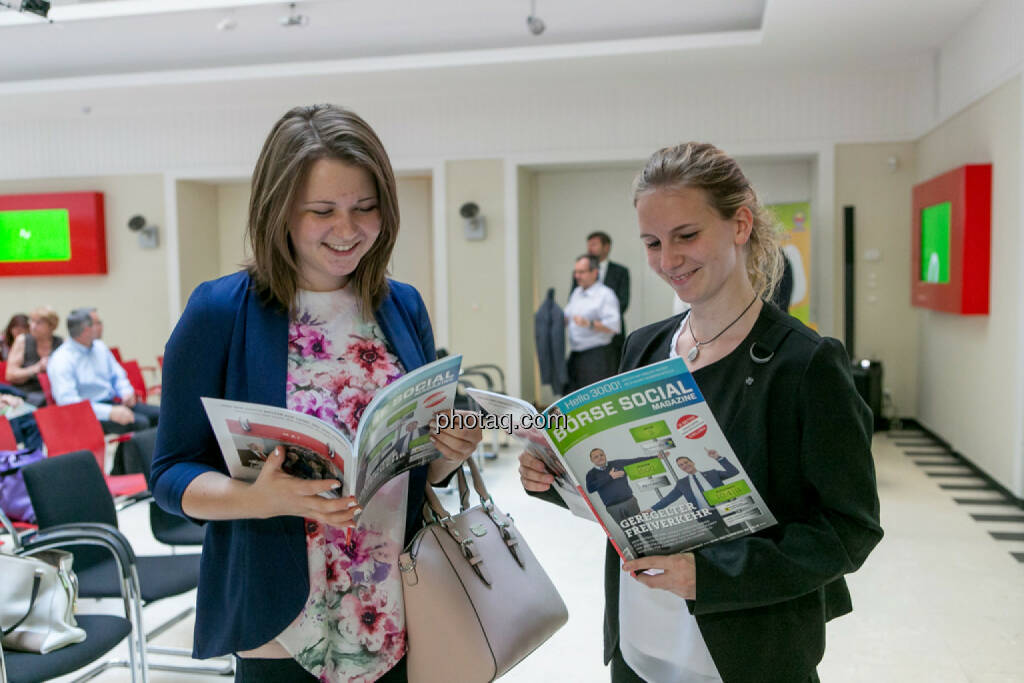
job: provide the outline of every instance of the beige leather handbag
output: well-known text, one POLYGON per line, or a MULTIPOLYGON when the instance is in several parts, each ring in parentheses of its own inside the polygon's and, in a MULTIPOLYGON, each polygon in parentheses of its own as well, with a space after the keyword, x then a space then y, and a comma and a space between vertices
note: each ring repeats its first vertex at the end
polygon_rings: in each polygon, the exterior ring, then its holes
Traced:
POLYGON ((428 518, 433 520, 414 537, 399 559, 403 580, 408 640, 408 676, 410 683, 476 683, 494 680, 508 671, 554 634, 569 619, 565 604, 509 517, 496 508, 473 461, 467 462, 481 503, 467 510, 470 491, 461 468, 458 473, 461 513, 449 516, 429 484, 426 488, 428 518))

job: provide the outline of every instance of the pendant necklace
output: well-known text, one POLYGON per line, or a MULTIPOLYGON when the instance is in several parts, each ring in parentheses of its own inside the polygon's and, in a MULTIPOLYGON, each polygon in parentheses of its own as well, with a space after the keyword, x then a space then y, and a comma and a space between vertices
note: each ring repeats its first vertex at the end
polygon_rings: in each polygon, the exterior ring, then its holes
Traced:
POLYGON ((713 342, 717 339, 743 317, 757 299, 757 294, 743 310, 740 315, 719 332, 711 338, 702 342, 697 340, 692 329, 692 312, 687 318, 687 327, 693 340, 695 345, 687 352, 687 359, 691 362, 695 361, 699 356, 700 348, 713 342))

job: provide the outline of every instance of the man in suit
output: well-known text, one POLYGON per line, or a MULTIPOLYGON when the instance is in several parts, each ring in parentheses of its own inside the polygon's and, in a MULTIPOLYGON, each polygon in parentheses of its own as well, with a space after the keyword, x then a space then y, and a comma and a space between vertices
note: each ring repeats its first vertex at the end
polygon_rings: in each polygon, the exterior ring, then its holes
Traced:
POLYGON ((629 480, 624 470, 625 466, 651 459, 647 457, 628 459, 618 459, 609 461, 603 449, 595 447, 589 454, 594 467, 586 473, 586 488, 589 493, 597 492, 610 517, 620 524, 624 519, 640 513, 639 505, 630 485, 629 480))
POLYGON ((713 449, 705 449, 708 455, 721 465, 722 469, 717 468, 699 471, 692 460, 684 456, 678 457, 676 461, 677 466, 684 474, 664 498, 652 506, 651 510, 661 510, 675 503, 681 497, 695 509, 710 508, 709 520, 716 524, 722 522, 721 517, 715 508, 709 505, 703 494, 706 491, 723 485, 725 479, 740 474, 735 466, 713 449))
MULTIPOLYGON (((602 231, 594 231, 587 236, 587 253, 597 258, 599 262, 599 274, 598 281, 612 289, 618 299, 621 319, 628 307, 630 295, 630 277, 628 267, 609 261, 609 256, 612 242, 610 236, 602 231)), ((618 359, 624 344, 626 328, 623 320, 622 329, 612 340, 615 358, 618 359)), ((570 294, 577 285, 575 278, 570 289, 570 294)))

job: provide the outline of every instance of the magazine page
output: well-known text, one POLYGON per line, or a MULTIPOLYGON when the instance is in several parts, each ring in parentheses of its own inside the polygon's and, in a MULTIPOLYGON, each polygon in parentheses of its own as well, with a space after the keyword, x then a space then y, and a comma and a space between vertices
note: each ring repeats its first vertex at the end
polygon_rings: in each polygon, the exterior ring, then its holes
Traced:
POLYGON ((306 479, 338 479, 342 484, 341 489, 324 495, 330 497, 353 495, 355 481, 354 472, 354 459, 350 444, 339 432, 318 418, 282 408, 258 404, 203 397, 202 401, 230 474, 234 478, 247 481, 255 481, 267 458, 277 446, 285 447, 285 459, 281 467, 287 474, 306 479))
POLYGON ((551 449, 544 432, 549 416, 539 414, 533 406, 520 399, 482 390, 469 388, 465 390, 487 414, 482 427, 490 429, 502 429, 516 438, 527 452, 542 461, 555 478, 552 486, 575 515, 593 522, 595 518, 590 508, 580 493, 578 484, 551 449))
POLYGON ((774 518, 740 464, 682 359, 674 358, 604 380, 566 396, 549 409, 547 413, 566 416, 563 426, 552 421, 545 431, 555 451, 563 458, 623 559, 687 551, 717 541, 745 535, 774 524, 774 518))
POLYGON ((452 409, 461 363, 461 355, 446 357, 407 373, 389 385, 378 390, 361 417, 355 441, 355 449, 358 454, 354 491, 360 505, 364 505, 383 484, 400 473, 417 466, 429 463, 441 455, 430 440, 430 421, 436 412, 452 409))

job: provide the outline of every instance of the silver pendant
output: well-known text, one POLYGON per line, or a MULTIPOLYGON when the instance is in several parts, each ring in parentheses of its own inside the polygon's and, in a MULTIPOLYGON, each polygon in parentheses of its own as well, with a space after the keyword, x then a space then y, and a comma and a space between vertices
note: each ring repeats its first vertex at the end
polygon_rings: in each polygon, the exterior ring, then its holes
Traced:
POLYGON ((699 346, 693 346, 687 353, 687 359, 691 362, 695 361, 699 354, 699 346))

